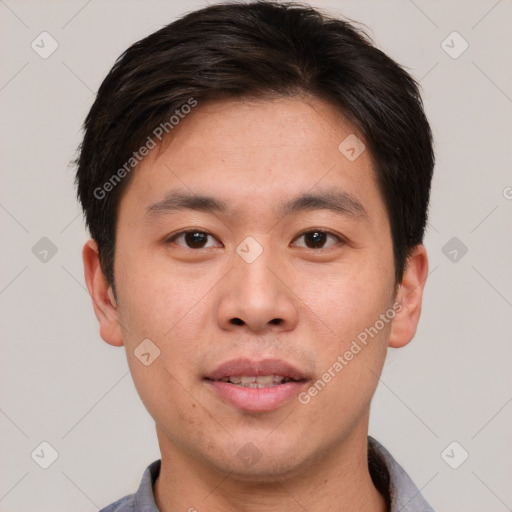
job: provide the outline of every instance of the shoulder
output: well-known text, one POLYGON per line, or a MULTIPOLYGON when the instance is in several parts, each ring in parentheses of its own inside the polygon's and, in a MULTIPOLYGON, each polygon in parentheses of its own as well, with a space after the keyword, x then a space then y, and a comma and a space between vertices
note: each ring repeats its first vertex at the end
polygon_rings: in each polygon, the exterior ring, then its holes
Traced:
POLYGON ((148 466, 144 472, 138 490, 133 494, 128 495, 103 508, 98 512, 158 512, 153 490, 154 484, 160 472, 161 460, 157 460, 148 466))
POLYGON ((134 512, 134 501, 135 495, 131 494, 120 499, 100 510, 99 512, 134 512))

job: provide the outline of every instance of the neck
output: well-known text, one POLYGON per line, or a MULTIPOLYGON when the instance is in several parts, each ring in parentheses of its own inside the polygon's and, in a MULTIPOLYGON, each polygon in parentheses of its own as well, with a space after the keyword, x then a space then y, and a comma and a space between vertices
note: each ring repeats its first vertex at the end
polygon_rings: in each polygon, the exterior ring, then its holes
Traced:
POLYGON ((290 475, 268 473, 263 479, 260 474, 257 480, 239 479, 235 474, 221 473, 181 451, 157 428, 162 458, 160 474, 155 484, 155 500, 161 512, 170 512, 174 510, 220 512, 261 512, 271 510, 285 510, 289 512, 318 512, 328 510, 337 510, 345 512, 387 512, 385 500, 373 484, 367 464, 367 431, 354 435, 328 454, 322 454, 290 475))

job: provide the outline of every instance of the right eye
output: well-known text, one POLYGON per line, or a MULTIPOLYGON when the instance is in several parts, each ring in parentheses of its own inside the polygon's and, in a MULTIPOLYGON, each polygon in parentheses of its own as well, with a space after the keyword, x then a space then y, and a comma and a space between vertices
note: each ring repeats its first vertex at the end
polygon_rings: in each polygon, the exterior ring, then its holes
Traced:
POLYGON ((215 240, 213 236, 209 233, 203 231, 195 230, 186 230, 188 231, 183 231, 176 234, 167 239, 165 243, 176 243, 181 246, 186 248, 193 249, 202 249, 211 247, 215 247, 215 245, 207 245, 208 237, 210 237, 215 240))

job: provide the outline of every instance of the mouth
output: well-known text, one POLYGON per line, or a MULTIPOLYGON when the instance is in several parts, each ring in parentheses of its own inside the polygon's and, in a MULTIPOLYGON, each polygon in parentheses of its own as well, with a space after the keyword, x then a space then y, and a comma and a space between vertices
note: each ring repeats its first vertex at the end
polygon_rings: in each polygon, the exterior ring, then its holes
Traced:
POLYGON ((204 381, 218 398, 236 408, 250 412, 267 412, 277 409, 300 392, 309 379, 306 373, 281 360, 270 359, 264 360, 236 359, 223 364, 204 377, 204 381))
POLYGON ((273 387, 290 382, 300 382, 301 379, 298 380, 287 377, 276 375, 254 376, 246 376, 230 376, 218 380, 218 382, 225 382, 245 388, 258 389, 268 388, 273 387))

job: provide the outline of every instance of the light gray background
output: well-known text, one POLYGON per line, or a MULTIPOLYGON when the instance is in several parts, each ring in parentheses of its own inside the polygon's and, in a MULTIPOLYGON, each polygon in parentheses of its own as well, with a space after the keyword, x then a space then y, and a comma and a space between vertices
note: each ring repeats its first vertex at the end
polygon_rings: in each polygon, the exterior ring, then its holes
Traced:
MULTIPOLYGON (((90 512, 134 491, 147 464, 159 457, 153 422, 141 404, 129 374, 124 351, 102 342, 84 282, 80 250, 86 237, 73 186, 73 169, 68 165, 80 140, 80 127, 98 87, 119 54, 132 43, 205 1, 30 1, 0 0, 0 106, 1 110, 0 177, 1 272, 0 276, 1 338, 0 381, 0 511, 90 512), (42 59, 30 46, 41 31, 48 31, 60 46, 48 59, 42 59), (43 440, 51 444, 60 456, 48 469, 42 469, 30 456, 43 440), (46 262, 39 261, 31 249, 42 237, 48 237, 59 250, 46 262)), ((511 362, 512 274, 511 177, 512 46, 510 1, 333 1, 310 2, 368 24, 377 44, 421 81, 426 109, 435 134, 437 162, 432 194, 431 219, 426 239, 431 273, 425 291, 424 310, 416 339, 404 349, 391 350, 373 403, 370 433, 392 452, 437 511, 501 512, 512 508, 512 381, 511 362), (440 45, 455 30, 469 43, 469 48, 455 60, 440 45), (454 235, 469 249, 454 262, 441 249, 454 235), (464 448, 470 456, 458 469, 452 469, 440 454, 453 440, 460 444, 448 453, 451 464, 459 462, 464 448)), ((447 40, 453 51, 461 47, 461 40, 447 40)))

